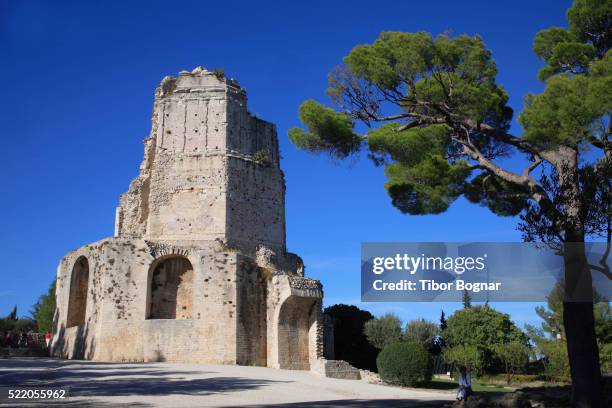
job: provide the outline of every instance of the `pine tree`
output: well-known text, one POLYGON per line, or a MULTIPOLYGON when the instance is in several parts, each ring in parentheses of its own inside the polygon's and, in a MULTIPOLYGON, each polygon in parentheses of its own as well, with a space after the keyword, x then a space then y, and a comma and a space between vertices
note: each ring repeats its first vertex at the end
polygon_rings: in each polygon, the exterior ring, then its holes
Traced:
POLYGON ((56 280, 54 280, 48 290, 47 294, 41 296, 34 308, 34 318, 35 318, 40 332, 44 332, 51 331, 52 329, 53 320, 56 307, 56 300, 55 296, 56 284, 56 280))
POLYGON ((443 351, 445 346, 446 346, 446 342, 444 338, 444 331, 447 327, 447 322, 445 316, 445 314, 443 310, 441 310, 440 322, 439 327, 439 334, 436 340, 436 343, 440 351, 443 351))
POLYGON ((7 317, 8 320, 16 321, 18 319, 17 316, 17 305, 14 306, 14 307, 7 317))
POLYGON ((336 159, 344 159, 366 148, 375 164, 384 166, 387 177, 386 189, 394 206, 404 213, 414 215, 443 213, 461 195, 501 216, 520 216, 519 228, 525 241, 542 242, 560 249, 564 259, 566 284, 563 310, 572 383, 572 405, 583 407, 603 407, 603 391, 593 313, 592 270, 612 277, 609 265, 603 259, 597 264, 588 263, 585 244, 588 239, 612 241, 612 149, 610 112, 612 107, 612 0, 576 0, 567 12, 568 28, 554 27, 539 32, 534 39, 533 51, 546 65, 537 75, 546 84, 543 93, 527 96, 524 108, 518 119, 522 126, 521 135, 511 133, 512 108, 508 106, 509 96, 497 79, 496 62, 480 37, 439 35, 434 37, 427 33, 383 32, 373 43, 355 46, 329 76, 328 94, 339 109, 330 108, 309 99, 300 106, 299 116, 307 129, 291 128, 288 136, 298 148, 314 152, 326 152, 336 159), (528 161, 520 172, 508 166, 507 157, 517 152, 528 161), (361 122, 367 130, 363 135, 355 131, 355 122, 361 122))
POLYGON ((442 309, 441 313, 440 322, 440 331, 443 332, 447 327, 447 322, 446 320, 444 311, 442 309))
POLYGON ((462 301, 464 309, 469 308, 471 308, 471 296, 467 290, 464 290, 463 293, 462 297, 462 301))

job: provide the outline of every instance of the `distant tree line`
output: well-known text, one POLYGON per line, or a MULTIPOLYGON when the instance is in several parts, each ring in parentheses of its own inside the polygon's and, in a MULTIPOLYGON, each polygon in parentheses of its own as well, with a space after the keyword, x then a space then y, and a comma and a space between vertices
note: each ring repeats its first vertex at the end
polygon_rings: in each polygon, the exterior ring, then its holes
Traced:
MULTIPOLYGON (((359 368, 377 371, 386 382, 404 385, 417 385, 431 378, 432 360, 440 359, 456 368, 463 365, 475 376, 503 375, 508 385, 519 375, 529 375, 536 379, 557 382, 567 382, 570 378, 570 369, 565 339, 563 320, 563 305, 564 283, 560 282, 552 290, 547 299, 547 307, 537 307, 536 312, 543 320, 540 328, 526 325, 525 332, 515 325, 509 315, 498 311, 488 305, 472 305, 468 295, 463 298, 463 309, 458 310, 447 319, 443 310, 438 324, 424 319, 411 320, 403 328, 401 319, 392 313, 377 317, 352 305, 335 305, 324 310, 333 319, 336 358, 345 360, 359 368)), ((595 329, 599 346, 600 362, 603 372, 612 372, 612 312, 608 300, 594 290, 595 329)))
POLYGON ((17 306, 14 306, 10 313, 3 318, 0 318, 0 334, 4 340, 8 332, 13 332, 17 333, 26 332, 35 332, 44 333, 51 330, 56 306, 55 290, 56 284, 55 279, 51 284, 46 294, 42 294, 26 316, 18 317, 18 313, 17 306))

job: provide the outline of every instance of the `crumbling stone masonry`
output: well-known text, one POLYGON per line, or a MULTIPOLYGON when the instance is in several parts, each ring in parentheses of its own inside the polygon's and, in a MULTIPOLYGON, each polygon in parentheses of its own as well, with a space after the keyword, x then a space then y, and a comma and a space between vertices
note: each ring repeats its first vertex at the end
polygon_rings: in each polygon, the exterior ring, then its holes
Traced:
POLYGON ((121 197, 117 210, 114 236, 79 248, 67 254, 58 265, 57 304, 52 350, 54 356, 115 361, 165 361, 255 365, 282 368, 324 371, 321 305, 323 293, 319 281, 305 278, 302 259, 286 251, 284 202, 285 190, 284 177, 279 164, 279 150, 275 126, 248 114, 246 93, 236 82, 198 67, 191 72, 182 71, 177 77, 166 77, 156 89, 151 132, 145 142, 144 158, 139 174, 121 197))

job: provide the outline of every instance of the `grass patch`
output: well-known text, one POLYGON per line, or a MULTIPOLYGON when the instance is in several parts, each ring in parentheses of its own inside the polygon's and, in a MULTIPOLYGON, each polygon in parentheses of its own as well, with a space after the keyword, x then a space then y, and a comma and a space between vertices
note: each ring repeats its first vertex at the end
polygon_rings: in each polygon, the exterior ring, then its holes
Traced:
MULTIPOLYGON (((509 388, 498 384, 492 384, 472 379, 472 388, 474 392, 510 392, 514 390, 513 388, 509 388)), ((456 381, 445 379, 434 379, 430 381, 423 384, 422 387, 431 389, 440 390, 453 390, 458 389, 458 385, 456 381)))

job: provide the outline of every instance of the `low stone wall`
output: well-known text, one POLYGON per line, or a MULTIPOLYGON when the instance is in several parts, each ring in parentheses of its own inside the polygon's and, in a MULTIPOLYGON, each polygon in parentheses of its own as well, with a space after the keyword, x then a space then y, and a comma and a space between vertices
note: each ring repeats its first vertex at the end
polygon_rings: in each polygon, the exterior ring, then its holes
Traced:
POLYGON ((311 368, 313 372, 322 376, 330 378, 345 379, 357 380, 361 379, 360 370, 352 366, 348 362, 341 360, 332 360, 318 359, 312 366, 311 368))

